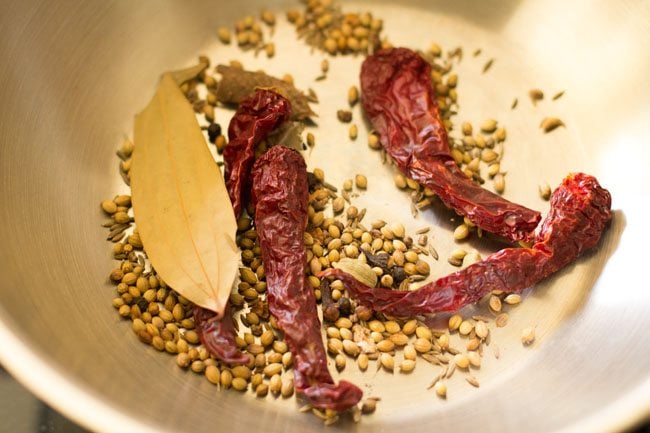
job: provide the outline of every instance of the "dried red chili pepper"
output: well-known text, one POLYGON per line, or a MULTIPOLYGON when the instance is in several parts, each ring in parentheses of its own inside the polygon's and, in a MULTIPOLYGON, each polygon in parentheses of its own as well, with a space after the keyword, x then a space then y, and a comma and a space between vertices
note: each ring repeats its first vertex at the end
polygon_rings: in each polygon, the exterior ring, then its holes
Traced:
POLYGON ((315 296, 305 277, 304 271, 305 255, 303 235, 307 223, 308 207, 308 185, 306 167, 302 156, 297 152, 282 146, 277 146, 270 149, 256 161, 252 173, 252 202, 255 207, 255 220, 266 276, 269 308, 280 328, 293 355, 295 390, 317 408, 343 411, 355 405, 362 396, 362 390, 345 380, 335 384, 327 368, 326 355, 321 336, 321 325, 318 318, 315 296))
POLYGON ((553 193, 550 211, 532 248, 508 248, 491 255, 484 260, 410 292, 369 288, 339 269, 328 269, 321 276, 333 276, 342 280, 348 291, 364 305, 389 315, 400 316, 411 316, 436 312, 455 311, 479 299, 494 290, 501 290, 507 293, 518 292, 536 283, 575 260, 581 253, 597 244, 611 216, 611 197, 608 191, 602 188, 594 177, 579 173, 569 175, 553 193))
POLYGON ((241 102, 229 125, 228 131, 229 143, 224 149, 225 177, 227 187, 236 217, 239 217, 245 197, 248 193, 250 185, 250 171, 253 165, 257 145, 271 132, 283 123, 288 120, 291 114, 291 106, 289 101, 279 94, 270 90, 258 89, 254 94, 241 102))
POLYGON ((446 206, 467 217, 476 225, 486 231, 500 235, 514 241, 529 239, 540 220, 540 213, 508 201, 503 198, 484 189, 467 177, 458 167, 450 154, 447 133, 439 114, 435 93, 431 81, 431 67, 421 56, 405 48, 395 48, 380 51, 364 60, 361 72, 361 83, 363 107, 374 127, 380 134, 380 142, 404 174, 434 191, 446 206))
POLYGON ((208 351, 222 361, 229 364, 244 364, 249 362, 249 356, 239 350, 235 342, 235 331, 230 304, 227 302, 223 317, 220 321, 216 314, 212 311, 199 307, 195 307, 194 312, 195 329, 201 341, 208 351))
MULTIPOLYGON (((291 108, 289 101, 279 94, 269 90, 257 90, 254 94, 241 102, 229 125, 229 143, 224 150, 226 184, 236 217, 239 217, 249 187, 250 172, 253 165, 256 146, 281 124, 290 118, 291 108)), ((223 320, 219 321, 214 312, 198 307, 195 309, 194 316, 196 329, 201 341, 210 353, 226 363, 235 364, 247 363, 249 358, 237 348, 235 341, 235 332, 229 304, 227 304, 223 320)))

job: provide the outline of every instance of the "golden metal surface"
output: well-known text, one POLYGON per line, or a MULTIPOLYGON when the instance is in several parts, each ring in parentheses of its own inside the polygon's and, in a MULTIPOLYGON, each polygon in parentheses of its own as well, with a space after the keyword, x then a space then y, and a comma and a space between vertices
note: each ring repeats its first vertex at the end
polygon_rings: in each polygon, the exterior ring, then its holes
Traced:
MULTIPOLYGON (((273 62, 218 45, 215 28, 269 4, 262 1, 236 2, 25 2, 4 0, 0 17, 0 198, 0 362, 30 389, 70 417, 97 431, 320 431, 323 427, 316 418, 298 413, 294 401, 259 400, 250 395, 220 391, 201 378, 176 368, 173 358, 141 345, 109 305, 113 289, 105 280, 112 265, 97 203, 121 190, 114 152, 123 134, 131 132, 133 115, 147 103, 160 72, 188 65, 197 53, 207 53, 215 63, 240 57, 248 68, 263 67, 276 74, 292 73, 299 87, 313 87, 320 96, 317 145, 307 159, 311 167, 320 166, 335 185, 361 171, 369 176, 369 189, 357 202, 370 207, 369 216, 404 222, 410 231, 430 224, 440 253, 451 250, 449 212, 427 210, 411 220, 407 195, 393 188, 391 171, 365 144, 365 127, 356 143, 349 143, 346 127, 336 122, 334 112, 344 106, 348 86, 355 83, 360 59, 332 59, 328 80, 316 83, 320 54, 309 60, 309 48, 295 46, 293 30, 280 24, 275 40, 278 56, 273 62)), ((537 184, 544 179, 555 186, 568 171, 592 172, 613 194, 614 219, 598 249, 535 288, 513 312, 508 326, 495 332, 492 341, 500 346, 501 360, 486 356, 483 367, 474 373, 482 387, 474 390, 458 374, 450 380, 448 401, 441 401, 425 388, 437 371, 421 362, 412 375, 358 374, 351 368, 344 374, 370 394, 383 397, 377 412, 356 426, 346 421, 329 429, 363 432, 554 431, 618 431, 639 421, 650 412, 650 299, 646 279, 645 249, 650 181, 646 164, 650 157, 650 6, 647 2, 565 1, 411 1, 399 6, 388 2, 346 3, 348 10, 370 9, 385 20, 386 32, 394 43, 424 48, 433 40, 448 48, 463 46, 466 54, 459 68, 460 121, 497 117, 510 131, 503 163, 507 171, 506 197, 546 212, 548 205, 537 197, 537 184), (566 89, 564 98, 532 107, 525 94, 534 86, 549 94, 566 89), (544 136, 537 127, 543 116, 561 117, 568 126, 544 136), (526 349, 518 341, 522 327, 537 326, 537 342, 526 349), (496 59, 488 74, 479 73, 488 58, 496 59), (520 106, 512 112, 509 103, 518 96, 520 106), (480 58, 471 58, 474 48, 483 48, 480 58)), ((432 268, 437 276, 452 270, 443 260, 432 268)), ((469 245, 487 253, 497 246, 473 241, 469 245)), ((296 4, 284 1, 273 3, 278 12, 296 4)))

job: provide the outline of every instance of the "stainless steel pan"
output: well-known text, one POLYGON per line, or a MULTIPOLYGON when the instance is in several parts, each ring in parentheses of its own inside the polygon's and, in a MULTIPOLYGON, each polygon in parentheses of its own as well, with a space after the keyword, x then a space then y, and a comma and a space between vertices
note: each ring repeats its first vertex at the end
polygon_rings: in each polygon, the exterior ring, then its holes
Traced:
MULTIPOLYGON (((359 171, 369 174, 370 186, 359 205, 370 205, 374 216, 406 221, 409 229, 432 224, 442 252, 451 249, 449 220, 429 210, 411 222, 407 196, 391 186, 391 170, 363 145, 363 134, 355 145, 348 143, 345 130, 332 113, 344 103, 347 86, 355 81, 360 59, 334 59, 329 79, 317 86, 318 55, 310 62, 308 48, 291 49, 293 30, 281 26, 276 37, 279 57, 272 63, 219 46, 214 29, 266 6, 282 12, 295 3, 195 1, 31 2, 3 0, 0 15, 0 261, 0 361, 31 390, 75 420, 97 431, 318 431, 324 427, 313 417, 298 413, 294 401, 257 400, 253 396, 219 391, 201 378, 175 368, 173 359, 143 346, 110 307, 112 289, 105 281, 112 264, 100 221, 99 201, 122 190, 113 153, 123 134, 132 130, 132 116, 146 104, 161 71, 186 66, 198 53, 206 53, 216 62, 239 56, 247 65, 264 67, 275 73, 291 72, 300 86, 314 86, 321 96, 318 143, 308 162, 322 166, 335 184, 359 171)), ((546 212, 548 205, 537 198, 537 183, 545 179, 555 186, 568 171, 579 170, 595 174, 614 196, 615 219, 598 249, 536 288, 511 315, 511 323, 494 336, 501 346, 501 359, 487 362, 478 374, 482 388, 472 389, 458 376, 445 403, 424 388, 435 372, 422 365, 409 377, 347 373, 370 394, 384 397, 376 414, 357 425, 343 422, 333 429, 361 431, 619 431, 643 419, 650 412, 650 297, 646 275, 650 140, 650 4, 640 1, 416 1, 345 3, 349 10, 371 10, 386 21, 386 32, 394 43, 424 48, 433 40, 447 47, 464 46, 466 55, 459 68, 461 111, 458 120, 497 117, 509 127, 504 163, 509 171, 506 197, 546 212), (562 100, 531 106, 525 94, 531 87, 567 91, 562 100), (544 136, 536 126, 546 115, 562 117, 568 127, 544 136), (536 324, 538 339, 532 347, 524 349, 518 341, 521 328, 536 324), (496 61, 488 74, 480 74, 482 63, 492 56, 496 61), (475 47, 484 50, 479 59, 470 58, 475 47), (519 97, 519 109, 510 111, 512 98, 519 97)), ((441 263, 432 269, 438 274, 451 270, 441 263)), ((494 246, 474 244, 484 252, 494 246)))

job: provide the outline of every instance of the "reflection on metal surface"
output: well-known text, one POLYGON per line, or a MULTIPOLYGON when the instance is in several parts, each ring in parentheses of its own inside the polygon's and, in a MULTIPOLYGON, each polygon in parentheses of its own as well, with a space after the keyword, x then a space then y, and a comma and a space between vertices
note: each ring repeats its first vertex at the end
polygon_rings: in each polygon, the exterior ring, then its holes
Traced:
MULTIPOLYGON (((0 209, 0 333, 2 362, 21 381, 67 415, 98 431, 207 431, 216 428, 237 431, 263 426, 268 431, 315 431, 323 428, 314 418, 297 413, 294 401, 257 400, 253 396, 219 391, 203 379, 176 369, 173 359, 141 345, 109 306, 113 288, 104 282, 111 265, 97 204, 102 199, 124 190, 115 168, 114 151, 123 134, 132 130, 132 117, 149 100, 160 72, 190 64, 195 54, 206 53, 217 63, 239 58, 250 69, 261 67, 274 74, 292 73, 299 88, 313 87, 319 95, 317 145, 307 157, 310 167, 320 166, 334 185, 363 171, 369 178, 369 188, 356 202, 369 208, 368 217, 404 222, 410 232, 429 224, 439 253, 452 249, 450 213, 442 208, 428 209, 411 221, 408 196, 392 186, 392 169, 365 146, 365 127, 354 144, 347 139, 347 128, 336 121, 335 111, 344 106, 347 88, 357 80, 360 58, 332 58, 327 80, 316 82, 320 53, 309 62, 310 50, 294 41, 293 29, 280 25, 274 38, 278 56, 272 61, 217 44, 215 29, 247 13, 254 13, 269 2, 249 1, 242 11, 235 2, 128 2, 72 4, 45 2, 41 4, 13 1, 0 16, 0 84, 0 193, 4 204, 0 209)), ((449 400, 440 401, 424 388, 435 372, 422 362, 411 376, 358 374, 351 369, 345 375, 382 399, 377 412, 357 426, 342 425, 360 432, 428 431, 435 422, 436 431, 613 431, 635 423, 650 412, 650 365, 645 361, 650 343, 650 294, 639 289, 644 279, 643 249, 650 177, 644 165, 650 134, 646 123, 650 107, 649 6, 641 2, 523 2, 421 1, 397 5, 387 2, 345 3, 351 11, 373 7, 373 13, 385 19, 386 33, 394 43, 424 48, 433 40, 446 47, 483 48, 480 60, 466 56, 459 66, 459 121, 496 117, 509 128, 503 165, 508 169, 506 197, 546 213, 548 205, 537 197, 537 183, 543 179, 555 186, 567 172, 579 170, 595 174, 612 193, 615 218, 599 249, 535 288, 511 315, 510 324, 492 337, 501 346, 501 360, 488 360, 477 374, 481 389, 468 387, 460 376, 451 379, 449 400), (568 91, 558 102, 543 101, 534 108, 525 97, 532 87, 568 91), (544 116, 561 117, 568 126, 545 136, 537 127, 544 116), (537 325, 537 342, 526 349, 517 340, 523 326, 537 325), (496 59, 488 74, 480 74, 484 61, 496 59), (509 109, 514 96, 520 99, 516 110, 509 109)), ((500 244, 470 240, 467 245, 487 254, 500 244)), ((431 268, 434 275, 446 274, 452 268, 442 261, 431 268)), ((228 113, 218 112, 218 121, 225 126, 228 113)), ((276 9, 283 10, 294 2, 279 1, 276 9)), ((357 106, 353 117, 362 126, 357 106)))

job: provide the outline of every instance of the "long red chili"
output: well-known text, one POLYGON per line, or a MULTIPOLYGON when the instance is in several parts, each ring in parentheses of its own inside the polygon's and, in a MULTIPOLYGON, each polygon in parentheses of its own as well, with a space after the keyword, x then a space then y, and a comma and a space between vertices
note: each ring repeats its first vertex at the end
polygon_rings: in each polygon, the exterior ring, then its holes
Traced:
POLYGON ((411 316, 435 312, 454 311, 478 300, 493 290, 501 290, 507 293, 520 291, 536 283, 575 260, 581 253, 597 244, 611 216, 611 197, 608 191, 602 188, 594 177, 580 173, 569 175, 553 193, 550 212, 545 220, 532 248, 508 248, 491 255, 484 260, 433 282, 414 291, 397 291, 369 288, 339 269, 328 269, 321 276, 333 276, 342 280, 347 290, 363 304, 386 314, 396 316, 411 316))
POLYGON ((305 254, 303 235, 307 223, 308 207, 308 184, 305 162, 298 152, 282 146, 277 146, 270 149, 256 161, 253 169, 252 202, 255 207, 255 221, 266 275, 269 309, 282 331, 293 356, 295 391, 306 398, 314 407, 342 411, 356 405, 362 397, 362 390, 345 380, 335 384, 327 368, 326 355, 321 336, 321 326, 317 313, 316 301, 313 291, 307 283, 304 272, 305 254))
MULTIPOLYGON (((250 187, 250 172, 253 165, 256 146, 270 133, 291 116, 291 107, 289 101, 279 94, 269 90, 257 90, 255 93, 241 102, 229 125, 229 143, 224 150, 226 184, 236 217, 240 216, 243 204, 250 187)), ((220 321, 213 312, 199 307, 195 308, 194 316, 196 329, 200 339, 209 352, 224 362, 231 364, 240 364, 249 362, 249 357, 238 349, 235 342, 235 328, 228 303, 223 317, 220 321)))
POLYGON ((226 184, 236 217, 239 217, 250 186, 250 171, 253 166, 256 146, 279 126, 290 118, 291 112, 290 102, 279 94, 270 90, 257 89, 254 94, 241 102, 229 125, 228 132, 229 142, 223 152, 225 167, 225 174, 226 184))
POLYGON ((440 117, 431 78, 431 66, 418 54, 406 48, 395 48, 380 51, 366 58, 361 69, 361 85, 363 106, 373 126, 380 133, 380 142, 404 174, 434 191, 446 206, 467 217, 480 228, 515 241, 529 239, 541 218, 539 213, 511 202, 482 188, 466 176, 455 163, 450 153, 446 130, 440 117))

